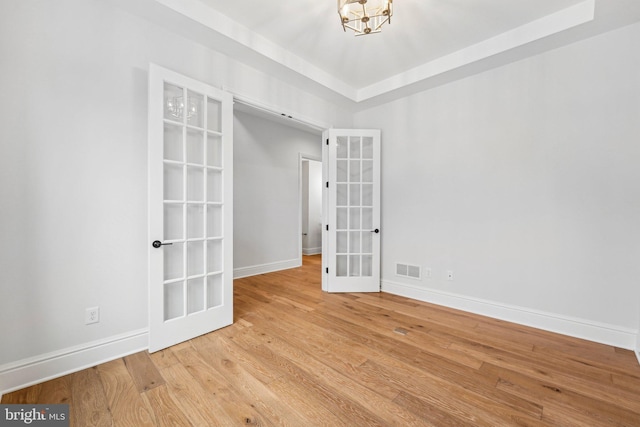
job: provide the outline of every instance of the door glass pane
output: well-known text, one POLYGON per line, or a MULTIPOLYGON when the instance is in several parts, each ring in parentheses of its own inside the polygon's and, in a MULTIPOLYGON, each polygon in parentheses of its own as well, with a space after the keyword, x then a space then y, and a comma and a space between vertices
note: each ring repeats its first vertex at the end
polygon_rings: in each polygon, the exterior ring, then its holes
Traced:
POLYGON ((174 240, 183 238, 183 204, 168 204, 164 203, 164 231, 163 240, 174 240))
POLYGON ((346 160, 337 160, 336 165, 337 163, 337 182, 347 182, 348 180, 348 161, 346 160))
POLYGON ((362 184, 362 206, 373 206, 373 184, 362 184))
POLYGON ((348 227, 348 208, 337 208, 337 229, 347 229, 348 227))
POLYGON ((373 264, 372 259, 373 259, 371 255, 363 255, 361 259, 362 259, 362 270, 361 275, 364 277, 372 277, 373 275, 373 264))
POLYGON ((207 308, 211 308, 221 306, 223 305, 223 281, 222 283, 223 276, 220 274, 216 275, 212 275, 207 277, 207 308))
POLYGON ((214 167, 222 167, 222 141, 220 136, 208 134, 207 139, 207 165, 214 167))
POLYGON ((360 159, 360 150, 361 138, 359 137, 352 137, 350 138, 349 149, 349 157, 352 159, 360 159))
POLYGON ((353 277, 357 277, 360 276, 360 255, 350 255, 349 258, 349 276, 353 277))
POLYGON ((222 207, 218 206, 207 206, 207 237, 222 237, 222 207))
POLYGON ((349 229, 352 230, 359 229, 361 228, 360 215, 360 208, 353 208, 349 209, 349 229))
POLYGON ((182 161, 183 157, 182 141, 183 139, 182 127, 166 123, 164 126, 164 150, 163 155, 166 160, 182 161))
POLYGON ((336 204, 339 206, 347 206, 348 202, 348 184, 337 184, 337 188, 336 195, 337 199, 336 204))
POLYGON ((191 239, 194 238, 204 238, 204 220, 205 222, 204 212, 205 210, 204 205, 187 205, 187 237, 191 239))
POLYGON ((222 173, 223 172, 209 169, 207 171, 207 201, 211 202, 215 202, 219 203, 223 201, 222 198, 222 173))
POLYGON ((195 275, 204 274, 205 270, 204 265, 204 247, 202 241, 198 241, 194 242, 187 242, 187 256, 188 276, 193 276, 195 275))
POLYGON ((181 122, 183 121, 184 103, 184 92, 182 88, 168 83, 164 83, 164 118, 170 120, 181 122))
POLYGON ((165 321, 177 318, 183 316, 184 300, 184 293, 183 288, 184 282, 181 281, 164 285, 164 319, 165 321))
POLYGON ((363 137, 362 140, 362 158, 365 159, 373 159, 373 138, 371 137, 363 137))
POLYGON ((362 243, 362 253, 372 253, 373 245, 373 233, 369 231, 363 231, 362 233, 361 231, 362 243))
POLYGON ((183 167, 179 165, 164 163, 164 200, 183 200, 183 167))
POLYGON ((360 253, 360 236, 361 232, 357 231, 353 231, 349 233, 349 253, 360 253))
POLYGON ((346 277, 348 274, 348 255, 337 255, 336 258, 336 276, 341 277, 346 277))
POLYGON ((204 132, 190 129, 187 132, 187 162, 197 164, 204 165, 204 132))
POLYGON ((223 260, 222 257, 222 240, 208 240, 207 243, 207 273, 213 273, 222 271, 223 260))
POLYGON ((362 182, 373 182, 373 161, 367 160, 363 160, 362 163, 362 182))
POLYGON ((202 168, 192 167, 187 167, 187 200, 192 201, 204 201, 204 171, 202 168))
POLYGON ((211 98, 207 98, 207 129, 211 131, 221 132, 221 113, 222 109, 221 102, 217 100, 211 98))
POLYGON ((360 206, 360 191, 361 185, 359 184, 350 184, 350 191, 349 206, 360 206))
POLYGON ((373 229, 373 212, 372 208, 363 208, 362 211, 362 229, 365 230, 369 230, 373 229))
POLYGON ((185 106, 186 113, 187 117, 187 122, 189 125, 201 128, 204 126, 204 120, 203 105, 204 99, 203 95, 196 93, 197 92, 188 91, 188 95, 187 102, 185 106))
POLYGON ((340 159, 344 159, 348 158, 348 137, 339 136, 338 138, 337 136, 337 158, 340 159))
POLYGON ((360 161, 358 160, 351 160, 350 163, 349 182, 359 182, 361 181, 360 176, 360 161))
POLYGON ((204 310, 205 301, 204 286, 204 278, 198 278, 187 281, 187 314, 190 314, 204 310))
POLYGON ((337 232, 336 235, 336 252, 339 253, 347 253, 348 251, 348 232, 337 232))
POLYGON ((184 245, 181 243, 174 243, 170 245, 163 246, 164 262, 164 280, 171 280, 181 278, 183 277, 183 249, 184 245))

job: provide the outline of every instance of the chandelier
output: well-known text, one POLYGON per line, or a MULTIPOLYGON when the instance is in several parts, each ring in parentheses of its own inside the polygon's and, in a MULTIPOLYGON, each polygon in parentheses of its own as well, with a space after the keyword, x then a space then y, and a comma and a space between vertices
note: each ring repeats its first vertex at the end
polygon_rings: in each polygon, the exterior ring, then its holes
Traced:
POLYGON ((390 23, 391 17, 393 13, 393 0, 338 0, 338 11, 340 16, 344 31, 348 28, 354 31, 356 36, 380 32, 383 24, 390 23))
POLYGON ((186 110, 187 119, 189 119, 193 116, 198 113, 198 106, 196 102, 191 97, 185 104, 183 96, 177 96, 175 97, 170 97, 165 100, 165 107, 168 113, 173 117, 177 119, 182 119, 184 113, 186 110))

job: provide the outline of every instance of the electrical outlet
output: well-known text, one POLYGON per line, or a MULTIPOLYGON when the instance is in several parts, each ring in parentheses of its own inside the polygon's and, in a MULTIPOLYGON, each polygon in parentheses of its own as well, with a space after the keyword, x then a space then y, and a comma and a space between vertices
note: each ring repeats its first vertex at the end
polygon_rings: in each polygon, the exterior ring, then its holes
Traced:
POLYGON ((100 321, 100 311, 99 307, 90 307, 92 308, 87 308, 85 312, 85 323, 86 325, 90 324, 97 323, 100 321))
POLYGON ((453 281, 453 271, 451 270, 447 270, 447 280, 449 281, 453 281))
POLYGON ((432 269, 427 267, 428 268, 424 268, 424 277, 428 279, 432 277, 432 269))

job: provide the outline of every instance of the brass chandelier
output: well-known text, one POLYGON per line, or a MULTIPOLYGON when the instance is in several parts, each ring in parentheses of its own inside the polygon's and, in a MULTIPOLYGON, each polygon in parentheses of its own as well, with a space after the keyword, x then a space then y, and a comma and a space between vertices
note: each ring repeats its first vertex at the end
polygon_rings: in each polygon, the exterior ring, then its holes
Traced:
POLYGON ((356 36, 376 33, 380 32, 383 24, 390 23, 393 12, 393 0, 338 0, 338 10, 344 31, 348 28, 354 31, 356 36))

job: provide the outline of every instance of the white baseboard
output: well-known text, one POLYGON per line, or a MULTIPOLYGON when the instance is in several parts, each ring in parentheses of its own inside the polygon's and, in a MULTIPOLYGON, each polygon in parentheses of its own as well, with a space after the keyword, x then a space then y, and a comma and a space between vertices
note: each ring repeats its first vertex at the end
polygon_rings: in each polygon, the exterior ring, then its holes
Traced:
POLYGON ((322 253, 322 247, 318 247, 316 248, 303 248, 302 251, 303 255, 317 255, 322 253))
POLYGON ((640 330, 637 335, 636 346, 635 353, 639 363, 640 363, 640 330))
POLYGON ((148 329, 142 329, 132 332, 45 354, 0 366, 0 395, 17 390, 91 367, 131 354, 148 349, 148 329))
POLYGON ((302 265, 300 258, 290 260, 277 262, 253 266, 243 267, 238 268, 234 269, 234 279, 242 278, 247 277, 283 270, 299 267, 302 265))
MULTIPOLYGON (((468 297, 407 284, 388 281, 381 281, 382 291, 418 300, 515 323, 557 333, 630 350, 634 350, 636 346, 638 331, 621 327, 578 318, 560 315, 468 297)), ((636 353, 640 361, 640 349, 636 349, 636 353)))

